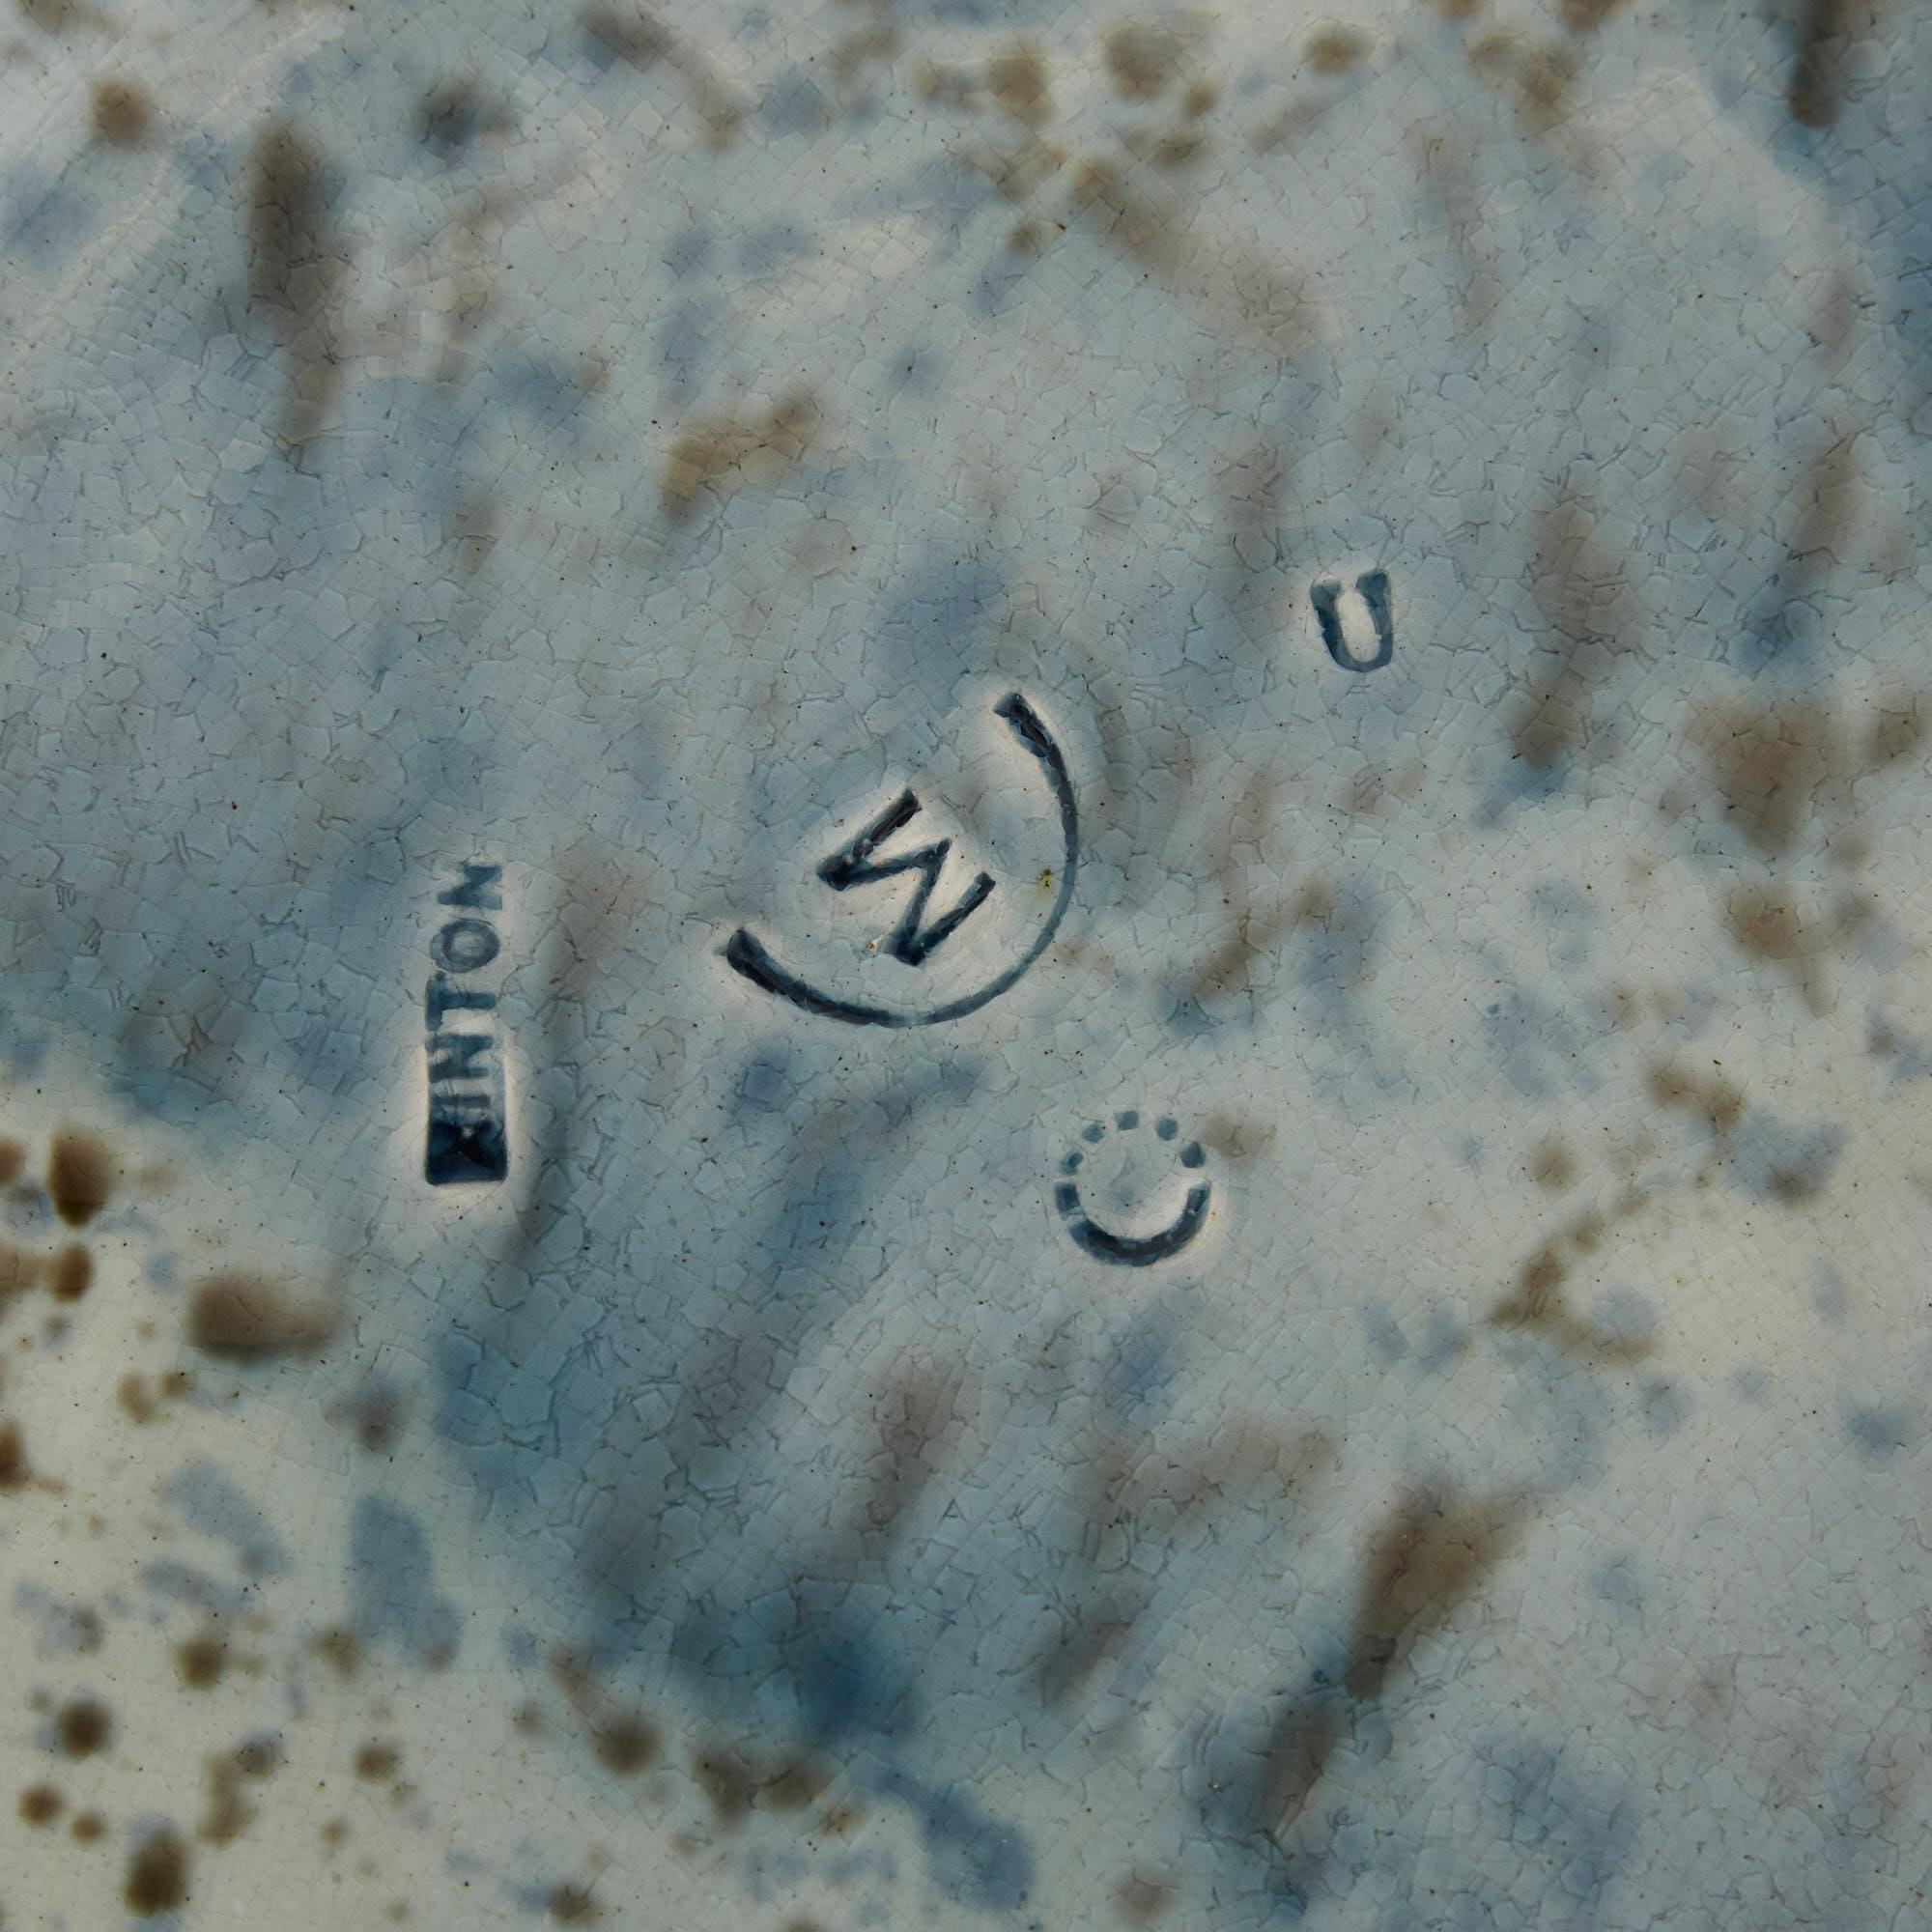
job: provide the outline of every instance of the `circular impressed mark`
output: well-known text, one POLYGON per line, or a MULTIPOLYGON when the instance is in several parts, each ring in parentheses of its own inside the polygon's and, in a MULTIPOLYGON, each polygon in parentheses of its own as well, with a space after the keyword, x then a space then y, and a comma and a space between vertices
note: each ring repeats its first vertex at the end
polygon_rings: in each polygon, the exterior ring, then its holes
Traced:
MULTIPOLYGON (((1094 1222, 1084 1210, 1075 1179, 1087 1157, 1082 1149, 1076 1149, 1065 1154, 1061 1167, 1065 1178, 1055 1188, 1055 1202, 1075 1243, 1097 1260, 1116 1265, 1146 1266, 1178 1253, 1191 1242, 1206 1221, 1211 1194, 1211 1183, 1202 1179, 1191 1184, 1179 1214, 1164 1228, 1148 1236, 1120 1236, 1094 1222)), ((1205 1167, 1206 1154, 1197 1141, 1189 1141, 1179 1151, 1179 1167, 1193 1173, 1205 1167)), ((1124 1132, 1137 1130, 1142 1122, 1138 1111, 1126 1110, 1115 1115, 1115 1130, 1124 1132)), ((1103 1123, 1092 1122, 1082 1130, 1081 1139, 1090 1148, 1098 1147, 1109 1131, 1103 1123)), ((1175 1120, 1164 1116, 1155 1122, 1154 1133, 1163 1143, 1176 1140, 1179 1130, 1175 1120)))

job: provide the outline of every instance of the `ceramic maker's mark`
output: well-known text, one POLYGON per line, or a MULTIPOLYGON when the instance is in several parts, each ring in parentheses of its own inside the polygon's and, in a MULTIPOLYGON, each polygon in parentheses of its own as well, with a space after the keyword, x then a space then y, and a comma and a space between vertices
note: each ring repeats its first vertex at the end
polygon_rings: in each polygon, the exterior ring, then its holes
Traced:
MULTIPOLYGON (((993 708, 1037 763, 1052 791, 1059 815, 1064 848, 1059 889, 1047 918, 1025 953, 998 977, 972 994, 931 1009, 905 1010, 842 999, 815 987, 782 966, 750 928, 739 927, 727 944, 724 955, 732 968, 764 990, 810 1012, 852 1024, 905 1027, 938 1024, 968 1016, 1011 988, 1046 950, 1065 914, 1073 890, 1079 844, 1077 809, 1064 755, 1034 709, 1015 691, 993 708)), ((908 791, 851 843, 819 867, 819 876, 838 890, 899 870, 918 869, 925 874, 921 892, 895 933, 890 951, 908 963, 921 964, 992 891, 992 881, 983 873, 962 900, 930 928, 920 924, 949 841, 873 867, 868 853, 918 810, 917 799, 908 791)))
POLYGON ((498 997, 472 978, 495 962, 501 949, 498 934, 482 913, 500 909, 500 866, 464 863, 461 882, 438 895, 438 903, 456 911, 435 933, 429 948, 434 968, 425 989, 429 1096, 429 1115, 424 1172, 430 1184, 500 1181, 508 1175, 508 1144, 503 1066, 494 1018, 498 997), (459 1011, 478 1016, 463 1031, 445 1028, 446 1016, 459 1011))
MULTIPOLYGON (((1092 1257, 1114 1265, 1146 1266, 1179 1253, 1191 1242, 1206 1221, 1211 1198, 1211 1184, 1204 1179, 1191 1185, 1179 1214, 1164 1228, 1148 1236, 1121 1236, 1098 1225, 1083 1211, 1076 1182, 1069 1178, 1056 1185, 1055 1202, 1075 1243, 1092 1257)), ((1179 1155, 1180 1167, 1193 1173, 1205 1167, 1206 1154, 1198 1142, 1188 1141, 1179 1155)), ((1116 1115, 1115 1125, 1120 1131, 1133 1131, 1141 1125, 1138 1111, 1128 1110, 1116 1115)), ((1155 1133, 1161 1141, 1173 1141, 1179 1132, 1176 1121, 1164 1117, 1155 1123, 1155 1133)), ((1077 1148, 1065 1157, 1062 1170, 1068 1178, 1078 1173, 1086 1157, 1077 1148)), ((1098 1146, 1108 1131, 1099 1122, 1083 1128, 1082 1139, 1090 1146, 1098 1146)))
POLYGON ((1333 661, 1345 668, 1366 674, 1391 663, 1394 647, 1393 623, 1388 574, 1378 569, 1358 576, 1354 587, 1371 619, 1378 647, 1373 657, 1356 656, 1345 634, 1340 605, 1344 590, 1338 580, 1323 579, 1313 585, 1311 595, 1322 639, 1333 661))
POLYGON ((853 886, 884 882, 908 871, 921 874, 921 886, 885 948, 891 955, 910 965, 923 966, 943 942, 991 895, 995 883, 982 870, 955 905, 927 927, 922 923, 952 846, 948 838, 889 859, 875 861, 872 856, 881 842, 906 825, 921 810, 917 796, 908 789, 850 841, 818 867, 818 877, 840 893, 853 886))

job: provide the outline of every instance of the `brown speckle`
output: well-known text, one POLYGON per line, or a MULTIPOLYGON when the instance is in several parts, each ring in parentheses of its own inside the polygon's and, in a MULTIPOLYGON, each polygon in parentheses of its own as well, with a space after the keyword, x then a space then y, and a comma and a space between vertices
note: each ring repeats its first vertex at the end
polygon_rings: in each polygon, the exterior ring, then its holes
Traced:
POLYGON ((1815 797, 1831 779, 1838 761, 1835 736, 1824 706, 1814 701, 1800 701, 1776 707, 1733 709, 1711 714, 1701 721, 1698 734, 1712 764, 1726 811, 1752 849, 1767 858, 1777 858, 1792 849, 1815 797))
POLYGON ((65 1802, 61 1794, 51 1785, 38 1784, 23 1791, 19 1800, 19 1814, 26 1823, 37 1828, 46 1826, 58 1816, 64 1807, 65 1802))
POLYGON ((788 1762, 762 1781, 758 1789, 759 1807, 779 1811, 790 1811, 804 1808, 817 1799, 831 1784, 832 1773, 825 1767, 805 1758, 788 1762))
POLYGON ((105 1821, 99 1812, 86 1811, 76 1814, 70 1828, 71 1835, 77 1842, 90 1843, 98 1841, 105 1833, 105 1821))
POLYGON ((995 56, 988 65, 987 82, 994 99, 1005 111, 1029 125, 1038 125, 1051 116, 1051 101, 1045 58, 1037 47, 1030 44, 1017 44, 995 56))
POLYGON ((1370 44, 1368 37, 1353 29, 1340 25, 1328 25, 1318 31, 1306 43, 1304 54, 1307 64, 1317 71, 1323 73, 1340 73, 1349 71, 1367 54, 1370 44))
POLYGON ((1153 1924, 1165 1911, 1171 1899, 1171 1889, 1136 1873, 1130 1873, 1114 1888, 1113 1898, 1120 1916, 1129 1926, 1144 1927, 1153 1924))
POLYGON ((1191 118, 1200 118, 1211 110, 1219 99, 1218 90, 1213 83, 1205 79, 1197 79, 1189 83, 1183 97, 1183 111, 1191 118))
POLYGON ((235 1273, 213 1276, 201 1283, 190 1296, 187 1314, 187 1337, 193 1345, 213 1354, 247 1359, 286 1352, 310 1353, 328 1340, 339 1324, 339 1314, 317 1303, 294 1301, 277 1284, 257 1277, 235 1273))
POLYGON ((218 1634, 210 1632, 182 1642, 176 1650, 177 1670, 183 1684, 190 1690, 207 1690, 219 1682, 226 1668, 227 1645, 218 1634))
POLYGON ((1439 1627, 1514 1546, 1518 1508, 1513 1502, 1492 1496, 1461 1505, 1445 1491, 1412 1492, 1400 1501, 1389 1520, 1373 1540, 1367 1555, 1354 1634, 1344 1680, 1350 1694, 1360 1700, 1379 1698, 1403 1642, 1439 1627))
POLYGON ((247 192, 248 290, 250 300, 267 310, 288 358, 288 439, 298 443, 316 432, 340 378, 336 316, 348 269, 348 251, 333 228, 325 183, 323 157, 294 126, 277 122, 263 131, 250 154, 247 192))
POLYGON ((146 1917, 181 1908, 189 1897, 189 1853, 176 1829, 164 1826, 150 1834, 129 1859, 123 1894, 128 1909, 137 1916, 146 1917))
POLYGON ((56 1717, 55 1725, 61 1747, 69 1757, 78 1758, 89 1756, 103 1748, 111 1739, 113 1727, 111 1715, 106 1706, 98 1699, 84 1695, 72 1698, 61 1707, 56 1717))
POLYGON ((22 1432, 18 1424, 10 1420, 0 1420, 0 1492, 13 1493, 22 1489, 31 1478, 31 1470, 25 1451, 22 1432))
POLYGON ((231 1843, 243 1833, 254 1814, 254 1808, 242 1796, 242 1770, 232 1757, 216 1755, 205 1759, 207 1804, 197 1834, 204 1841, 220 1845, 231 1843))
POLYGON ((394 1747, 371 1741, 359 1747, 355 1762, 356 1776, 366 1780, 379 1781, 393 1777, 399 1768, 400 1758, 398 1750, 394 1747))
POLYGON ((1108 30, 1103 41, 1105 57, 1120 96, 1136 100, 1157 98, 1177 76, 1184 46, 1183 38, 1175 25, 1162 21, 1145 20, 1120 23, 1108 30))
POLYGON ((120 1406, 135 1423, 144 1425, 152 1421, 157 1411, 155 1400, 144 1378, 137 1374, 130 1373, 122 1377, 117 1386, 116 1399, 120 1406))
POLYGON ((1797 57, 1787 98, 1790 112, 1801 125, 1817 129, 1835 123, 1842 108, 1843 62, 1858 27, 1853 0, 1804 0, 1797 57))
POLYGON ((24 1165, 26 1150, 20 1142, 11 1139, 0 1139, 0 1184, 8 1184, 17 1179, 24 1165))
POLYGON ((55 1137, 50 1151, 48 1189, 60 1217, 73 1227, 84 1224, 103 1207, 111 1194, 113 1175, 111 1161, 104 1144, 95 1136, 68 1131, 55 1137))
POLYGON ((586 1888, 572 1884, 562 1884, 554 1889, 548 1899, 548 1911, 561 1924, 590 1923, 601 1915, 590 1892, 586 1888))
POLYGON ((57 1299, 68 1301, 77 1300, 85 1293, 92 1281, 95 1264, 87 1249, 77 1244, 70 1244, 55 1257, 51 1269, 49 1283, 50 1291, 57 1299))
POLYGON ((1573 33, 1593 32, 1599 29, 1611 13, 1626 0, 1561 0, 1560 14, 1563 25, 1573 33))
POLYGON ((109 78, 95 85, 91 116, 96 136, 113 147, 140 146, 148 134, 152 118, 152 106, 144 91, 127 80, 109 78))
POLYGON ((595 5, 582 8, 578 16, 580 26, 589 40, 609 56, 623 60, 640 70, 647 69, 671 49, 671 36, 642 8, 630 7, 620 11, 611 6, 595 5))
POLYGON ((1922 698, 1915 696, 1904 703, 1882 708, 1871 729, 1867 744, 1867 766, 1873 770, 1878 770, 1918 751, 1926 736, 1925 707, 1922 698))
POLYGON ((678 439, 668 462, 662 491, 663 512, 671 523, 682 522, 692 514, 696 493, 708 486, 724 497, 744 482, 768 483, 808 452, 816 437, 819 415, 816 400, 806 390, 793 390, 775 404, 762 423, 743 423, 728 419, 693 428, 678 439))
POLYGON ((1688 1105, 1701 1111, 1714 1132, 1722 1135, 1732 1132, 1742 1121, 1746 1101, 1741 1091, 1719 1075, 1702 1076, 1677 1063, 1659 1063, 1649 1070, 1648 1087, 1651 1097, 1662 1105, 1688 1105))
POLYGON ((1552 1191, 1558 1191, 1568 1186, 1575 1178, 1576 1168, 1574 1159, 1567 1146, 1559 1137, 1551 1136, 1541 1144, 1532 1157, 1530 1172, 1538 1185, 1552 1191))
POLYGON ((311 1648, 332 1665, 340 1676, 346 1678, 354 1674, 359 1662, 359 1649, 353 1633, 337 1626, 319 1633, 312 1641, 311 1648))
POLYGON ((635 1776, 648 1767, 656 1758, 659 1748, 658 1733, 649 1722, 635 1715, 619 1715, 598 1724, 595 1729, 595 1750, 600 1763, 620 1776, 635 1776))

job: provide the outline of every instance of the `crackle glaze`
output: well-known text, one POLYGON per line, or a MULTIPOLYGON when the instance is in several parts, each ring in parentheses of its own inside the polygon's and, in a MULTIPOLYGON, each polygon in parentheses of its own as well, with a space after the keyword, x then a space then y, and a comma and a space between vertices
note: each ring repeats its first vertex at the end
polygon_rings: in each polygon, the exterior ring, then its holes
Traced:
POLYGON ((0 933, 1 1924, 51 1928, 1028 1929, 1915 1928, 1932 1922, 1932 1413, 1926 431, 1932 424, 1932 10, 1906 0, 1398 0, 1139 11, 1066 0, 16 0, 0 29, 0 933))

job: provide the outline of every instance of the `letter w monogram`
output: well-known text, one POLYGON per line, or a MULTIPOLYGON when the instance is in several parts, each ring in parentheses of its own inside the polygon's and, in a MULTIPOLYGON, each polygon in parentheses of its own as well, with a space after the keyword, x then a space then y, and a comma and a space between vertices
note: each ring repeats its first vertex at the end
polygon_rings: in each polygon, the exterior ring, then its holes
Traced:
POLYGON ((879 883, 910 871, 922 874, 919 888, 887 944, 887 951, 901 961, 914 966, 922 965, 993 892, 995 880, 981 871, 955 905, 928 926, 922 923, 952 845, 949 838, 875 863, 872 857, 880 843, 904 827, 921 810, 917 797, 908 789, 860 833, 819 866, 817 875, 839 893, 853 886, 879 883))

